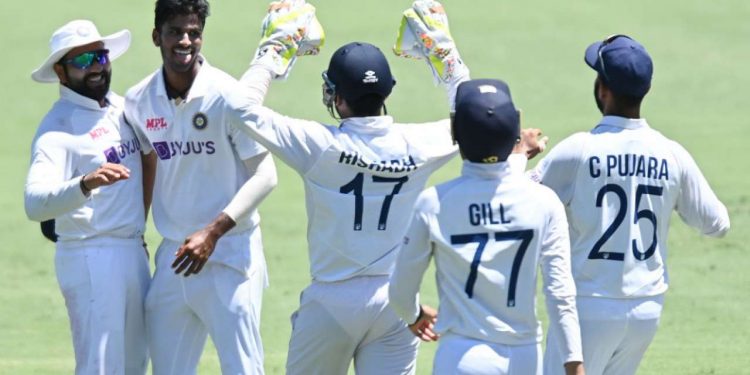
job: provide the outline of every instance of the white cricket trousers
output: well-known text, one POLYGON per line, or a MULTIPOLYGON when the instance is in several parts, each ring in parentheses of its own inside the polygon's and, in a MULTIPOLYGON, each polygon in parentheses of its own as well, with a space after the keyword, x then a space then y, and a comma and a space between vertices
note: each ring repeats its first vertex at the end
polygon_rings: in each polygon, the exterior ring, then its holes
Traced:
POLYGON ((518 345, 508 345, 489 342, 454 334, 448 333, 441 336, 434 359, 433 374, 438 375, 542 375, 542 352, 540 344, 518 345))
MULTIPOLYGON (((159 247, 156 259, 156 272, 146 299, 146 314, 148 337, 154 375, 185 375, 196 374, 196 369, 208 335, 210 335, 218 353, 222 374, 227 375, 244 374, 248 375, 263 374, 263 352, 259 327, 262 293, 266 283, 265 264, 259 230, 254 230, 249 242, 251 249, 233 249, 233 251, 252 251, 252 260, 256 264, 250 271, 242 272, 236 268, 209 261, 199 273, 187 277, 175 274, 171 266, 175 258, 174 254, 182 243, 165 239, 159 247)), ((232 238, 223 237, 217 244, 217 248, 232 243, 232 238)))
POLYGON ((409 330, 407 326, 388 305, 388 276, 361 276, 337 282, 314 282, 302 292, 299 309, 291 316, 292 330, 286 366, 287 375, 346 375, 352 359, 356 375, 380 374, 387 375, 415 374, 418 340, 409 330))
MULTIPOLYGON (((664 295, 630 299, 620 299, 577 296, 577 306, 581 331, 584 366, 587 375, 634 375, 648 347, 656 334, 662 310, 664 295)), ((558 348, 550 343, 561 341, 551 333, 547 340, 547 346, 544 359, 544 375, 564 374, 562 359, 558 348)))
POLYGON ((148 260, 141 239, 94 238, 80 241, 61 241, 56 244, 55 266, 58 283, 64 297, 69 318, 75 355, 77 375, 108 374, 145 375, 148 360, 148 352, 143 305, 150 279, 148 260))

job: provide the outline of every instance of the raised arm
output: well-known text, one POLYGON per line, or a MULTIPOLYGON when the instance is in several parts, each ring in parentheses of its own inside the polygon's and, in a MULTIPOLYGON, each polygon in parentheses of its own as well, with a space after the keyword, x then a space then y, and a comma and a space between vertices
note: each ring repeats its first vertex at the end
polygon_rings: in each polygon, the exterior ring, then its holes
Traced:
POLYGON ((436 83, 440 84, 445 88, 449 105, 452 113, 457 88, 460 83, 470 79, 470 73, 460 56, 458 49, 450 32, 447 15, 443 7, 439 2, 430 0, 417 0, 404 12, 398 32, 397 40, 393 48, 394 53, 401 57, 424 60, 430 68, 436 83))

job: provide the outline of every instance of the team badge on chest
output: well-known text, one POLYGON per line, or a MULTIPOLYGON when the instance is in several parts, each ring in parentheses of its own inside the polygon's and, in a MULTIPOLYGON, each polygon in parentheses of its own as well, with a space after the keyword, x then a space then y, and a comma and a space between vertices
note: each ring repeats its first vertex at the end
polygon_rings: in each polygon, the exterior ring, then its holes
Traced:
POLYGON ((208 119, 206 115, 204 113, 198 112, 193 117, 192 122, 194 127, 199 130, 202 130, 206 128, 208 124, 208 119))

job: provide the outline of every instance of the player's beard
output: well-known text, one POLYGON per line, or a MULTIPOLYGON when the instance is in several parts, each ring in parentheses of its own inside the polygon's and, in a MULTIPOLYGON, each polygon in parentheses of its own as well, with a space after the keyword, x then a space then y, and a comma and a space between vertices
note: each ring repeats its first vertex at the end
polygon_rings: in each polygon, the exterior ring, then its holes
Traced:
POLYGON ((80 80, 71 79, 68 75, 67 87, 81 95, 97 101, 104 99, 109 91, 111 79, 111 70, 103 70, 100 72, 87 74, 80 80))

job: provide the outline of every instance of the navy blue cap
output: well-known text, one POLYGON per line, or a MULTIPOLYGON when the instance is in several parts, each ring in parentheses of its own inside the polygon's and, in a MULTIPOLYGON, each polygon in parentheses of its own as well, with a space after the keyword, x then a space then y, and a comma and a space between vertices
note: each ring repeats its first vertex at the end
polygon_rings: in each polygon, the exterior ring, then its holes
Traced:
POLYGON ((585 51, 585 62, 593 69, 597 71, 604 82, 614 93, 642 98, 650 89, 653 72, 653 64, 651 58, 644 47, 633 39, 625 35, 613 35, 602 41, 593 43, 585 51))
POLYGON ((503 81, 491 79, 480 79, 463 82, 458 86, 455 102, 455 112, 453 118, 453 134, 460 147, 463 156, 469 161, 477 163, 494 163, 506 160, 520 136, 520 116, 513 103, 508 85, 503 81))
POLYGON ((391 73, 389 65, 383 53, 374 45, 362 42, 352 42, 341 47, 332 55, 327 72, 327 77, 335 86, 335 92, 348 101, 354 101, 367 94, 377 94, 385 98, 390 94, 396 82, 391 73))

